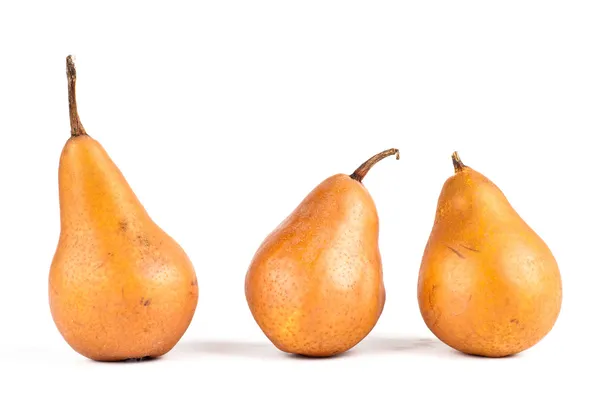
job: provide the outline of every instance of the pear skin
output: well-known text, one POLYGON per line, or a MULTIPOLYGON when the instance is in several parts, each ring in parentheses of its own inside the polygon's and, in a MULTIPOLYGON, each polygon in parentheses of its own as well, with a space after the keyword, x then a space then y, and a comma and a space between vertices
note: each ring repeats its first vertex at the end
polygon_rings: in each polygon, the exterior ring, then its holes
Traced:
POLYGON ((284 352, 317 357, 331 356, 348 350, 360 342, 373 329, 381 314, 386 300, 378 242, 379 222, 375 205, 370 195, 361 182, 364 176, 373 165, 385 157, 399 154, 394 148, 372 157, 351 175, 338 174, 328 178, 311 191, 293 212, 266 238, 254 256, 247 273, 245 283, 245 293, 250 310, 259 327, 276 347, 284 352))
POLYGON ((534 346, 552 329, 560 312, 562 299, 562 284, 558 265, 549 248, 514 210, 501 190, 485 176, 463 164, 456 153, 452 154, 456 173, 445 182, 439 198, 434 225, 424 252, 418 280, 418 299, 421 313, 427 326, 442 341, 451 347, 464 353, 489 357, 501 357, 515 354, 534 346))
POLYGON ((91 359, 101 361, 115 361, 160 356, 172 349, 187 329, 194 314, 198 298, 198 287, 194 269, 184 250, 153 222, 119 170, 99 143, 87 135, 78 117, 75 98, 75 68, 70 55, 67 59, 67 73, 69 84, 69 101, 72 133, 61 154, 59 168, 59 191, 61 232, 49 276, 49 299, 52 316, 59 331, 67 342, 74 350, 91 359))

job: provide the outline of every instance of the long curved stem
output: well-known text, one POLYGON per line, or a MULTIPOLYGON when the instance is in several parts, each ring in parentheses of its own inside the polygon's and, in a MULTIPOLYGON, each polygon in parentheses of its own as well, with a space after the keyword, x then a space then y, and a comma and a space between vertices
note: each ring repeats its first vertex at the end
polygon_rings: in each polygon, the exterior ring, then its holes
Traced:
POLYGON ((454 166, 455 172, 456 173, 460 172, 467 167, 461 160, 457 152, 455 150, 452 155, 452 161, 454 166))
POLYGON ((67 74, 68 84, 68 91, 69 111, 71 131, 71 136, 74 137, 87 134, 81 122, 77 111, 76 94, 76 71, 72 56, 70 54, 66 59, 67 74))
POLYGON ((395 148, 391 148, 375 155, 369 159, 357 168, 349 177, 359 182, 361 182, 372 167, 380 161, 385 158, 390 156, 395 155, 397 160, 399 159, 399 150, 395 148))

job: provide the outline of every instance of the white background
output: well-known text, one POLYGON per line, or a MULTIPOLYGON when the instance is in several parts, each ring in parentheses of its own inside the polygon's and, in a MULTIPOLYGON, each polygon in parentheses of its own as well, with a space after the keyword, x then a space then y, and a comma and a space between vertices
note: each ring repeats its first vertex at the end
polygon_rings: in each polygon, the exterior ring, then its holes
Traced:
POLYGON ((114 3, 2 1, 0 11, 0 400, 56 395, 63 399, 242 399, 348 399, 541 399, 548 394, 591 400, 597 397, 600 211, 598 134, 600 130, 600 3, 592 1, 412 2, 248 1, 114 3), (57 169, 60 152, 69 134, 65 56, 77 57, 79 113, 88 133, 103 144, 157 223, 181 244, 195 264, 201 295, 193 323, 177 347, 164 358, 146 363, 105 364, 88 361, 70 349, 52 323, 47 300, 47 276, 59 233, 57 169), (421 255, 432 224, 437 200, 443 181, 453 173, 450 154, 458 149, 465 163, 485 174, 503 190, 515 208, 551 247, 562 271, 564 292, 563 310, 554 329, 540 344, 516 357, 492 360, 461 355, 437 341, 424 325, 417 306, 416 287, 421 255), (364 180, 377 205, 381 221, 380 242, 388 298, 384 312, 372 334, 353 350, 338 358, 319 360, 292 357, 275 350, 253 321, 242 288, 248 263, 261 241, 315 185, 334 173, 350 173, 369 156, 390 147, 399 147, 402 160, 385 159, 364 180))

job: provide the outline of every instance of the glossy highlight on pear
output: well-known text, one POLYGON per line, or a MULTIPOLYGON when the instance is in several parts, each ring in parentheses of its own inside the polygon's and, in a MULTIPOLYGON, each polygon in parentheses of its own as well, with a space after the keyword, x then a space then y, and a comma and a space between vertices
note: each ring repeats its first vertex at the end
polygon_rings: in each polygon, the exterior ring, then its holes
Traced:
POLYGON ((375 204, 361 181, 374 165, 388 156, 400 157, 397 149, 390 149, 376 155, 364 163, 351 175, 339 174, 329 177, 312 190, 290 215, 267 237, 256 252, 246 275, 245 292, 250 310, 259 327, 277 348, 285 352, 315 357, 326 357, 345 352, 360 342, 373 328, 381 315, 385 302, 385 293, 378 241, 379 221, 375 204))
POLYGON ((60 236, 49 274, 49 302, 53 319, 60 333, 74 350, 91 359, 101 361, 139 360, 161 356, 172 349, 187 329, 194 314, 198 298, 198 284, 193 266, 183 249, 151 219, 117 167, 100 144, 86 133, 78 115, 75 90, 76 74, 73 58, 69 56, 67 60, 68 93, 71 134, 63 149, 59 163, 60 236))
POLYGON ((456 152, 452 156, 455 174, 445 182, 439 198, 433 227, 423 255, 418 282, 418 298, 421 314, 427 326, 444 343, 464 353, 489 357, 501 357, 516 354, 533 346, 549 333, 558 318, 562 301, 562 284, 558 265, 546 243, 532 230, 512 207, 500 189, 488 178, 464 164, 456 152))

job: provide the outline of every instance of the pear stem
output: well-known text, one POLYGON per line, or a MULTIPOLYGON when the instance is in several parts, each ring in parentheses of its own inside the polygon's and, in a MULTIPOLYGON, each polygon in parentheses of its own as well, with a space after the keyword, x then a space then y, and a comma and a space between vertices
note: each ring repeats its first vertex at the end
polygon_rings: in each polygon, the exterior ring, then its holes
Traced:
POLYGON ((77 109, 76 96, 76 71, 72 56, 70 54, 66 59, 67 74, 68 82, 68 93, 69 111, 71 131, 71 136, 74 137, 83 135, 87 135, 87 134, 80 120, 77 109))
POLYGON ((461 171, 467 167, 461 160, 457 152, 455 150, 452 155, 452 160, 454 167, 455 173, 461 172, 461 171))
POLYGON ((399 150, 395 148, 391 148, 375 155, 366 161, 355 170, 349 177, 359 182, 361 182, 372 167, 380 161, 385 158, 389 156, 395 155, 397 160, 399 159, 399 150))

